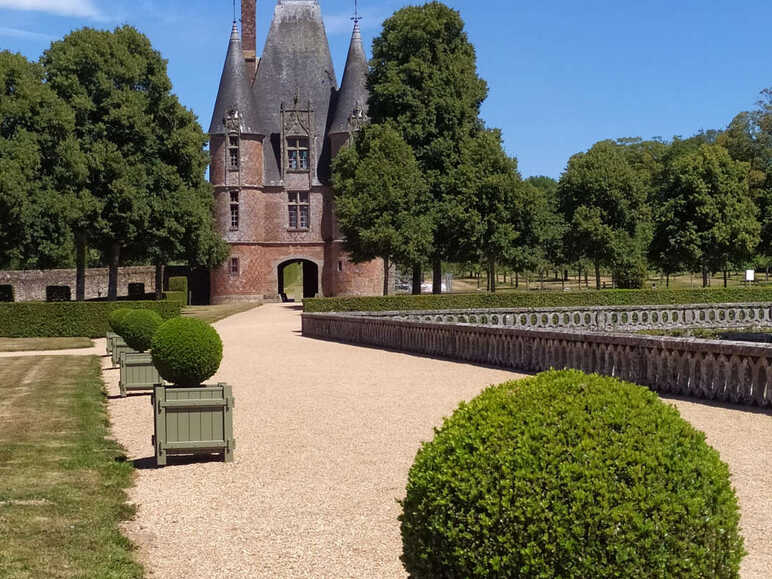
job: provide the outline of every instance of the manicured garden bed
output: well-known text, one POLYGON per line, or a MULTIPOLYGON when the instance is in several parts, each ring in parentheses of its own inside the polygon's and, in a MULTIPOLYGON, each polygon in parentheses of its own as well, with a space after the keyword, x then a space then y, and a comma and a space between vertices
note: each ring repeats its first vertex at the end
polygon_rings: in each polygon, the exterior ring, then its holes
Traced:
POLYGON ((89 348, 94 345, 90 339, 82 337, 75 337, 71 338, 0 338, 0 352, 44 351, 54 350, 79 349, 89 348))
POLYGON ((0 391, 6 406, 0 423, 0 577, 95 577, 142 578, 142 569, 132 556, 132 544, 119 532, 119 524, 133 515, 133 509, 126 502, 125 489, 131 485, 133 466, 124 459, 123 448, 109 438, 103 389, 98 358, 85 357, 33 357, 4 359, 0 367, 0 391))

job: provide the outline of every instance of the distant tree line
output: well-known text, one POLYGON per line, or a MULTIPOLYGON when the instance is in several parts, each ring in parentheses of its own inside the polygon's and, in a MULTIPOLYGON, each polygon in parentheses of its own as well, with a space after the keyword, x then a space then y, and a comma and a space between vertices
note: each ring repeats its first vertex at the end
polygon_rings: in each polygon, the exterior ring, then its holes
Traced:
POLYGON ((702 272, 704 286, 712 273, 752 262, 767 269, 772 259, 772 88, 764 91, 756 109, 738 114, 726 130, 702 132, 691 138, 641 140, 637 138, 602 141, 571 158, 559 181, 546 177, 522 179, 515 160, 504 152, 500 131, 486 127, 480 118, 480 107, 487 95, 487 85, 477 76, 475 51, 467 37, 460 14, 437 1, 404 8, 385 21, 381 34, 374 41, 369 77, 371 122, 334 161, 333 176, 339 224, 354 258, 363 261, 379 257, 413 271, 413 293, 419 293, 424 267, 433 269, 433 292, 440 292, 443 262, 481 265, 487 270, 490 290, 495 291, 497 265, 514 272, 591 268, 597 288, 601 288, 601 270, 611 272, 617 287, 641 287, 651 266, 668 275, 680 271, 702 272))
POLYGON ((0 51, 0 267, 24 269, 77 266, 76 298, 84 299, 85 268, 92 263, 110 266, 108 298, 116 299, 118 266, 122 263, 152 263, 156 265, 156 288, 160 294, 163 265, 173 262, 210 266, 225 260, 227 248, 214 228, 212 189, 204 177, 209 160, 205 147, 207 140, 193 112, 183 106, 172 92, 165 61, 144 35, 127 25, 108 32, 83 28, 50 45, 38 62, 30 62, 21 55, 0 51))

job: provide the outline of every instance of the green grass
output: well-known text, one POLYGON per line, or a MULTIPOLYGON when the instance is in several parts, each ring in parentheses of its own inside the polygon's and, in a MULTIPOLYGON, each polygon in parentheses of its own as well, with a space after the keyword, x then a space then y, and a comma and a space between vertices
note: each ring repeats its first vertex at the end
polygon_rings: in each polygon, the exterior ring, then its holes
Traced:
POLYGON ((0 361, 0 578, 67 578, 71 577, 140 578, 144 573, 132 555, 133 545, 119 532, 118 524, 132 516, 134 509, 127 504, 124 489, 132 484, 133 466, 124 460, 124 450, 110 439, 99 361, 96 357, 51 357, 6 358, 0 361))
POLYGON ((203 306, 188 306, 183 308, 182 315, 186 317, 190 317, 202 320, 210 324, 226 318, 253 309, 261 304, 253 303, 239 303, 215 305, 203 306))
POLYGON ((93 346, 92 340, 86 338, 0 338, 0 352, 40 351, 89 348, 93 346))
POLYGON ((290 298, 294 298, 299 301, 303 298, 303 263, 293 263, 286 266, 284 270, 284 293, 290 298))

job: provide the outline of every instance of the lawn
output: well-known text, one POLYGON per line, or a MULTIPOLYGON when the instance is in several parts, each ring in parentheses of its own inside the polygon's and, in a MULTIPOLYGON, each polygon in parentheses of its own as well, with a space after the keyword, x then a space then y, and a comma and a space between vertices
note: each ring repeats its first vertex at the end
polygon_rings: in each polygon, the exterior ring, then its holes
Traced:
POLYGON ((142 576, 142 569, 133 558, 131 543, 119 532, 118 523, 132 516, 133 510, 126 502, 125 488, 131 484, 133 468, 116 442, 106 439, 109 434, 99 360, 95 357, 51 357, 6 358, 0 361, 0 545, 0 577, 19 578, 48 577, 92 577, 133 578, 142 576))
POLYGON ((93 346, 92 340, 86 338, 0 338, 0 352, 42 351, 89 348, 93 346))
POLYGON ((260 304, 254 303, 239 303, 215 305, 203 306, 188 306, 183 308, 182 315, 188 317, 196 318, 204 321, 208 323, 213 323, 223 319, 249 310, 259 306, 260 304))

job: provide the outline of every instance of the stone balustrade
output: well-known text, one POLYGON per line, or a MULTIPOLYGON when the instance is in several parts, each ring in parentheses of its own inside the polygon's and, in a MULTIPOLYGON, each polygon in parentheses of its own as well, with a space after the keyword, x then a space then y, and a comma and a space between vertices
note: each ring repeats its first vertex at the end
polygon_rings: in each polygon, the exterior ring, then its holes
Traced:
POLYGON ((578 329, 596 331, 618 331, 631 332, 643 330, 694 328, 746 328, 752 326, 772 326, 772 303, 761 303, 697 304, 687 305, 624 306, 501 309, 488 309, 376 312, 358 312, 354 315, 410 321, 531 329, 578 329))
MULTIPOLYGON (((772 406, 772 345, 613 333, 587 332, 587 328, 559 329, 528 329, 500 323, 498 327, 434 321, 406 321, 390 315, 360 314, 303 314, 303 336, 345 342, 530 372, 569 368, 616 377, 650 387, 659 392, 766 407, 772 406)), ((627 313, 680 312, 697 313, 727 311, 723 305, 659 308, 623 308, 627 313)), ((568 308, 560 313, 599 316, 617 308, 568 308)), ((770 319, 769 306, 744 304, 734 311, 762 311, 766 321, 770 319)), ((467 316, 498 315, 502 321, 520 312, 489 312, 458 314, 467 316)), ((447 315, 437 311, 436 317, 447 315)))

